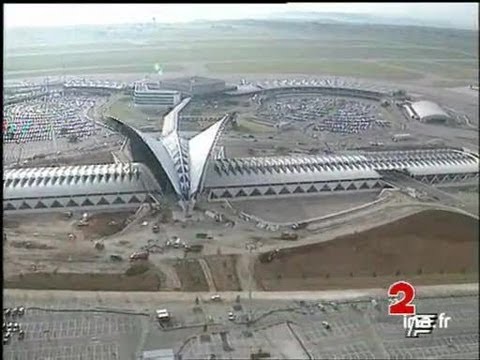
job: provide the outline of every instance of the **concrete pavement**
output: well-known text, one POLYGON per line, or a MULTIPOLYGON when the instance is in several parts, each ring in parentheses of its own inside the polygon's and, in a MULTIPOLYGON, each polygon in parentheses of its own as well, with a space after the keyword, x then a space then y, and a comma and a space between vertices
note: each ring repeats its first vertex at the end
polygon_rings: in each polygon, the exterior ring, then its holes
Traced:
MULTIPOLYGON (((4 299, 8 298, 18 303, 43 303, 47 304, 50 302, 65 303, 65 308, 70 308, 69 304, 78 304, 77 308, 85 306, 91 308, 99 306, 106 307, 128 309, 140 309, 170 302, 176 302, 180 301, 193 302, 196 297, 207 299, 211 296, 212 292, 112 292, 37 290, 4 289, 4 299)), ((313 291, 264 292, 258 291, 252 292, 252 298, 256 300, 285 300, 289 301, 298 300, 317 300, 321 301, 342 300, 353 300, 368 297, 387 298, 387 289, 377 288, 375 289, 343 290, 313 291)), ((450 294, 456 295, 467 294, 479 294, 479 283, 472 284, 439 285, 431 286, 420 286, 416 287, 417 296, 438 296, 450 294)), ((248 299, 248 292, 219 292, 225 301, 234 301, 239 294, 241 298, 248 299)))

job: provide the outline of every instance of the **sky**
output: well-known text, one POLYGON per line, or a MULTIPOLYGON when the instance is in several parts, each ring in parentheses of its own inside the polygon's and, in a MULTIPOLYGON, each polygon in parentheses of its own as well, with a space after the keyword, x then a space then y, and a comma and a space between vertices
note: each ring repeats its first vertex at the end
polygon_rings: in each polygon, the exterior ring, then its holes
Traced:
POLYGON ((254 18, 261 18, 273 13, 296 11, 331 12, 364 14, 413 18, 431 21, 448 21, 456 27, 474 29, 478 29, 478 3, 289 3, 285 4, 4 4, 4 25, 8 28, 17 27, 58 26, 88 24, 115 24, 126 23, 151 22, 155 16, 156 22, 178 23, 196 20, 220 20, 254 18))

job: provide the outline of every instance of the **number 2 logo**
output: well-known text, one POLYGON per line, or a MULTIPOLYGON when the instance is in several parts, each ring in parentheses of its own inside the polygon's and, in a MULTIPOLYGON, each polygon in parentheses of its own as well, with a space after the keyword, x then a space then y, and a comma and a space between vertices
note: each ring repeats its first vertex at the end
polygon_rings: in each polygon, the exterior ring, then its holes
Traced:
POLYGON ((396 298, 397 301, 389 304, 389 315, 414 315, 416 312, 416 308, 414 304, 411 304, 415 297, 415 288, 409 283, 405 281, 399 281, 394 283, 389 287, 388 292, 388 296, 392 298, 396 298), (399 294, 403 294, 403 298, 398 299, 399 294))

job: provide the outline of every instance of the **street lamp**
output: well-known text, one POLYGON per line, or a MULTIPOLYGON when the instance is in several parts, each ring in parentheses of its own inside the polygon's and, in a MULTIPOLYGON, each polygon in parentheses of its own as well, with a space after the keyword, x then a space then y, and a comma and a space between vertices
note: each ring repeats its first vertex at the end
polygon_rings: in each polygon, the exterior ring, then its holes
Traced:
POLYGON ((251 260, 253 250, 257 250, 257 245, 253 243, 249 243, 251 244, 247 244, 247 248, 249 251, 250 256, 250 260, 249 283, 249 304, 248 319, 247 324, 249 325, 252 319, 252 291, 253 277, 254 265, 254 261, 251 260))

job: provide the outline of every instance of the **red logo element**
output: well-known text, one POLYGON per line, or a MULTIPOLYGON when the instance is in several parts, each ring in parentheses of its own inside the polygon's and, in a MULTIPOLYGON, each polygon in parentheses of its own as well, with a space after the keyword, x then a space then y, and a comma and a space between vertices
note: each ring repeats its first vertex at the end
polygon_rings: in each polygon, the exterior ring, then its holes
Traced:
POLYGON ((414 304, 411 304, 415 297, 415 288, 409 283, 405 281, 398 281, 389 286, 388 293, 389 298, 397 298, 400 294, 404 294, 402 299, 396 299, 397 301, 389 304, 389 315, 407 315, 407 316, 416 314, 416 308, 414 304))

